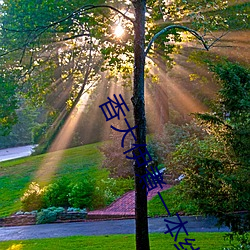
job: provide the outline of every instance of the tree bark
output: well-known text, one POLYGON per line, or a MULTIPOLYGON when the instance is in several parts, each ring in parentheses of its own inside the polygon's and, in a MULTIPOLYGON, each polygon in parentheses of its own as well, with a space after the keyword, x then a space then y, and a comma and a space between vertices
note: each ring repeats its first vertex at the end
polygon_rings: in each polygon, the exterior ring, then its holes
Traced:
MULTIPOLYGON (((133 94, 132 101, 134 109, 134 121, 137 126, 136 131, 137 144, 146 144, 146 121, 145 112, 144 89, 144 79, 145 57, 145 22, 146 4, 146 0, 134 0, 133 3, 135 10, 134 33, 135 31, 134 40, 134 71, 133 94)), ((147 215, 147 199, 146 190, 140 182, 140 176, 146 174, 145 166, 139 167, 135 161, 134 165, 135 181, 135 205, 136 227, 136 250, 149 250, 148 222, 147 215)), ((145 148, 140 149, 145 152, 145 148)))

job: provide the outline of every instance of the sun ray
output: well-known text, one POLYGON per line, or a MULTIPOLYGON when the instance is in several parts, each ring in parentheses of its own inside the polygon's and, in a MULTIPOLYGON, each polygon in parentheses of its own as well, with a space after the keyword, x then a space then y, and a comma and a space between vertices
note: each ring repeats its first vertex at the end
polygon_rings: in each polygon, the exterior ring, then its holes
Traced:
POLYGON ((63 156, 64 151, 70 143, 71 139, 81 115, 81 113, 84 109, 86 105, 89 96, 86 92, 82 97, 78 104, 76 105, 68 118, 57 136, 53 142, 51 146, 48 151, 49 152, 44 159, 41 164, 41 165, 36 173, 35 178, 39 183, 48 183, 56 171, 58 167, 59 163, 63 156))
MULTIPOLYGON (((189 71, 178 65, 175 66, 174 69, 168 72, 166 66, 155 58, 153 62, 157 64, 157 68, 151 67, 150 73, 154 74, 156 73, 159 77, 159 83, 153 83, 150 88, 146 86, 146 101, 147 105, 154 114, 148 115, 148 122, 149 126, 156 128, 168 121, 173 119, 173 117, 169 117, 169 111, 178 111, 180 117, 186 119, 190 119, 188 114, 195 112, 203 112, 208 109, 204 104, 185 87, 186 83, 190 82, 189 75, 189 71), (154 117, 152 122, 152 117, 154 117)), ((203 86, 200 86, 202 91, 203 91, 203 86)), ((207 92, 209 89, 207 86, 207 92)))

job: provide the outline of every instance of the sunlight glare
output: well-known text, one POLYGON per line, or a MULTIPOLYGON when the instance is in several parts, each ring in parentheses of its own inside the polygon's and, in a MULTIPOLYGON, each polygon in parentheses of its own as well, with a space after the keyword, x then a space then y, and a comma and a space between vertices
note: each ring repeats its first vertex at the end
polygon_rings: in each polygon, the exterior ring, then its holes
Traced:
POLYGON ((124 28, 119 24, 118 24, 115 29, 114 33, 116 37, 120 38, 124 33, 124 28))

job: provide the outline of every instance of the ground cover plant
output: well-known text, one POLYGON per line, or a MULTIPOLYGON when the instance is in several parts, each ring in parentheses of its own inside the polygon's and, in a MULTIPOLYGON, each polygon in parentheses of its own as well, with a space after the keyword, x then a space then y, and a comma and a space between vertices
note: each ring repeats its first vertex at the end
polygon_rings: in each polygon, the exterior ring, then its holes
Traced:
MULTIPOLYGON (((68 249, 73 250, 84 249, 88 250, 93 249, 103 249, 101 250, 117 249, 126 250, 131 249, 135 249, 134 235, 130 234, 131 235, 115 235, 93 236, 79 236, 63 238, 43 239, 15 241, 0 242, 0 248, 6 250, 14 249, 15 250, 46 250, 48 249, 53 250, 53 249, 57 250, 68 249)), ((229 246, 228 242, 223 239, 223 235, 226 233, 189 233, 190 238, 195 238, 195 244, 192 246, 199 247, 203 250, 222 250, 222 247, 226 247, 229 246)), ((166 235, 162 232, 163 233, 156 233, 150 234, 150 249, 155 250, 177 250, 174 246, 174 242, 170 235, 166 235)), ((186 235, 181 232, 177 238, 183 240, 186 235)))

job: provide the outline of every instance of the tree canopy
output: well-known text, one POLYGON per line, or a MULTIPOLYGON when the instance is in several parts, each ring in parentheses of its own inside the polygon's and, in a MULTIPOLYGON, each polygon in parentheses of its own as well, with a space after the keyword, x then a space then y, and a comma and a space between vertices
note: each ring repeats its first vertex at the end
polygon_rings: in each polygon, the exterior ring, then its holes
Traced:
MULTIPOLYGON (((133 71, 133 34, 134 8, 130 1, 106 1, 102 0, 86 1, 83 7, 81 1, 33 1, 5 0, 1 5, 1 18, 0 65, 16 71, 15 75, 15 89, 30 102, 36 105, 40 105, 46 101, 57 98, 61 100, 60 110, 70 107, 79 100, 79 96, 88 88, 95 85, 100 78, 100 72, 108 69, 110 75, 115 76, 121 75, 124 83, 128 85, 132 80, 131 76, 133 71), (126 32, 120 39, 113 35, 116 25, 122 25, 126 32), (62 90, 67 89, 67 94, 62 95, 62 90)), ((229 29, 228 16, 220 15, 228 9, 227 1, 166 1, 147 1, 146 30, 146 45, 150 43, 155 34, 164 28, 173 25, 183 25, 201 32, 201 36, 208 45, 209 40, 205 41, 205 35, 214 30, 229 29), (223 11, 218 14, 218 10, 223 11)), ((172 59, 171 54, 177 45, 173 41, 180 41, 184 38, 178 29, 171 29, 158 37, 154 42, 154 46, 148 49, 150 59, 158 54, 171 64, 172 59)))

